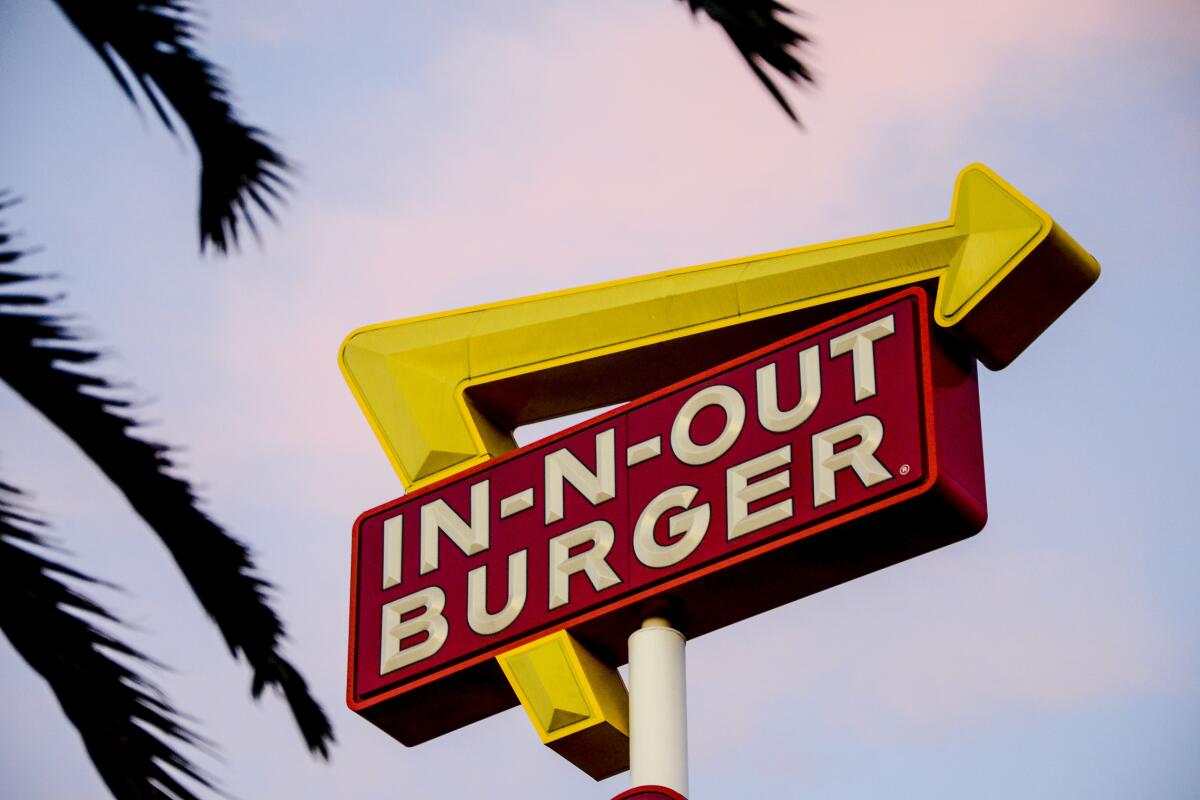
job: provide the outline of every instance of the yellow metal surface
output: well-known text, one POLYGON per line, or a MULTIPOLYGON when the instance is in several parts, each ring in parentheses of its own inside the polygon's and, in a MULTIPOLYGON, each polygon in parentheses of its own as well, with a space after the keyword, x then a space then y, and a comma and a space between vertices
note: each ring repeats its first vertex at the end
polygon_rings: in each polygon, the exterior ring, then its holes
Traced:
POLYGON ((562 637, 551 636, 540 641, 537 645, 502 658, 500 663, 507 664, 506 674, 510 675, 511 683, 523 697, 523 703, 544 741, 555 732, 592 716, 592 711, 576 678, 562 637))
POLYGON ((617 671, 601 662, 565 631, 559 631, 501 655, 497 660, 542 741, 597 780, 628 770, 628 696, 623 682, 617 671))
POLYGON ((1041 210, 983 165, 971 165, 958 174, 949 221, 365 327, 349 334, 339 355, 343 373, 406 488, 418 488, 515 448, 511 430, 522 423, 629 399, 611 373, 622 355, 653 352, 674 360, 690 357, 686 348, 670 350, 671 343, 771 317, 859 297, 918 282, 937 280, 936 323, 959 334, 981 361, 995 370, 1009 364, 1099 276, 1099 265, 1041 210), (533 386, 541 393, 537 402, 529 401, 533 386))

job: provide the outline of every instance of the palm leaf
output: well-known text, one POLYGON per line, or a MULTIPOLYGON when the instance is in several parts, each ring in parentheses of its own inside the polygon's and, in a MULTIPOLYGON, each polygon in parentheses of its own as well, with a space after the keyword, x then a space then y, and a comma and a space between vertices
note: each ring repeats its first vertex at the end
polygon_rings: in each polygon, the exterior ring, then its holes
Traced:
POLYGON ((685 0, 694 15, 703 12, 721 26, 754 74, 793 121, 800 122, 776 82, 765 72, 764 65, 773 69, 786 80, 798 85, 815 82, 811 71, 795 52, 810 42, 808 36, 794 29, 778 16, 793 13, 789 7, 775 0, 685 0))
POLYGON ((173 110, 187 128, 197 148, 201 162, 199 223, 201 251, 210 243, 220 253, 237 246, 241 222, 257 234, 252 212, 254 206, 274 220, 273 203, 282 201, 282 191, 289 187, 285 176, 292 168, 287 159, 269 144, 263 130, 243 124, 231 102, 230 92, 219 70, 195 50, 196 26, 194 6, 185 0, 55 0, 66 16, 95 50, 131 102, 138 103, 134 82, 168 130, 176 132, 169 110, 173 110))
MULTIPOLYGON (((215 622, 234 656, 244 655, 253 671, 252 694, 257 698, 268 685, 283 693, 309 749, 325 758, 332 738, 331 725, 298 672, 278 651, 285 634, 281 622, 266 600, 270 585, 258 577, 248 549, 200 511, 190 484, 171 474, 173 464, 167 447, 133 436, 137 423, 117 410, 130 404, 114 396, 112 388, 103 378, 81 371, 99 356, 80 345, 59 318, 44 311, 50 300, 28 291, 21 295, 0 291, 0 378, 77 444, 126 497, 132 506, 166 545, 204 609, 215 622)), ((10 285, 36 277, 0 268, 0 285, 10 285)), ((13 261, 9 235, 0 229, 0 255, 13 261)))
POLYGON ((77 728, 93 763, 114 796, 120 800, 198 799, 186 781, 212 789, 212 783, 174 745, 205 746, 204 741, 184 725, 158 689, 137 672, 111 657, 115 653, 132 662, 147 662, 137 651, 90 623, 88 617, 116 623, 112 615, 60 579, 93 584, 95 580, 42 554, 48 549, 36 530, 41 524, 16 507, 17 491, 0 482, 0 627, 20 655, 48 682, 69 720, 77 728))

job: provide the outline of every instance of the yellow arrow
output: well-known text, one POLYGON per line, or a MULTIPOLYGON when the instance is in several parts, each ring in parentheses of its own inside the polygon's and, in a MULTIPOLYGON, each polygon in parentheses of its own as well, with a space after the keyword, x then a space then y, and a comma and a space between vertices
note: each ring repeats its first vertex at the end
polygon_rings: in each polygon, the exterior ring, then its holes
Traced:
POLYGON ((995 370, 1007 365, 1098 278, 1100 265, 1044 213, 984 165, 966 167, 958 176, 949 221, 364 327, 348 335, 339 356, 344 375, 407 489, 423 486, 514 448, 511 430, 523 424, 630 399, 797 330, 802 312, 914 283, 937 280, 936 324, 954 330, 982 362, 995 370))

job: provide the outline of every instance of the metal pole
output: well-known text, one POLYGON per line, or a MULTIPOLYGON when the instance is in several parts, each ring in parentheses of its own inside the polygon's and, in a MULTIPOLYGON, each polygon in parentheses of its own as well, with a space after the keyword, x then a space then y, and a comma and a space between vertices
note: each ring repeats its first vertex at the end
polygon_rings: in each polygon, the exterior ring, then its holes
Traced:
POLYGON ((630 767, 632 787, 654 785, 667 787, 686 797, 688 789, 685 652, 685 638, 662 617, 649 617, 629 638, 630 689, 629 694, 630 722, 630 767))

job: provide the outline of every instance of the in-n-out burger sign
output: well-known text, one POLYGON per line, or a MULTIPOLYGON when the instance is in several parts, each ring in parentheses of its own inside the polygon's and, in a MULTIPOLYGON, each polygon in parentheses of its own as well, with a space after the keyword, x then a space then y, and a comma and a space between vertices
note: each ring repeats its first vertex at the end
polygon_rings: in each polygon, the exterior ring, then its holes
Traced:
POLYGON ((494 661, 495 655, 562 627, 611 664, 624 662, 627 635, 647 613, 666 605, 676 626, 690 638, 971 534, 981 529, 986 515, 974 360, 930 333, 927 295, 915 288, 753 353, 361 516, 355 526, 351 608, 350 705, 407 744, 415 744, 517 703, 494 661))
POLYGON ((649 617, 664 618, 689 639, 979 531, 986 515, 974 362, 1001 370, 1046 330, 1099 276, 1099 263, 1044 212, 984 165, 974 164, 958 173, 949 218, 942 222, 360 327, 345 339, 338 360, 349 385, 409 495, 360 516, 353 537, 348 705, 405 744, 419 743, 521 702, 542 742, 598 780, 630 766, 627 692, 615 668, 627 660, 627 639, 649 617), (511 434, 517 426, 633 398, 672 385, 545 441, 517 450, 511 434), (782 341, 776 340, 865 303, 874 303, 782 341), (878 300, 901 285, 914 289, 878 300))

